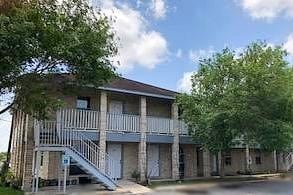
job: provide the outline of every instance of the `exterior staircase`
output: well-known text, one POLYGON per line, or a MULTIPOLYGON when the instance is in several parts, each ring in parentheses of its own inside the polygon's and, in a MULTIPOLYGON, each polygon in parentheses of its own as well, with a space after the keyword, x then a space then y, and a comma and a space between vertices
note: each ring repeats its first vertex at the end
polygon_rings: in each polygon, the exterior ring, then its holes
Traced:
POLYGON ((287 170, 289 172, 293 172, 293 152, 288 152, 287 156, 286 156, 287 170))
POLYGON ((36 149, 42 151, 62 151, 64 152, 77 162, 77 165, 88 174, 92 176, 95 180, 110 190, 116 190, 117 185, 114 176, 113 178, 114 166, 113 160, 109 158, 108 154, 100 150, 100 149, 93 141, 88 138, 81 132, 73 128, 65 128, 65 125, 61 123, 57 123, 56 121, 41 121, 43 122, 35 121, 35 131, 36 149))

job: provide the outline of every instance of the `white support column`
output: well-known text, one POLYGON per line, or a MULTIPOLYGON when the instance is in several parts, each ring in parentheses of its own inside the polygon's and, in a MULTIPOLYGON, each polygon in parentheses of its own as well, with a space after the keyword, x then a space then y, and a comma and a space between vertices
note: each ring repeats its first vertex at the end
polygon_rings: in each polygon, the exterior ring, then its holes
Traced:
POLYGON ((250 159, 250 155, 249 146, 250 145, 246 144, 245 153, 245 157, 246 161, 245 166, 246 164, 246 171, 249 172, 250 172, 250 162, 251 164, 250 159))
POLYGON ((142 96, 141 98, 140 96, 140 141, 139 145, 138 162, 138 166, 140 174, 140 181, 143 182, 146 180, 146 176, 147 172, 146 167, 147 169, 146 162, 146 133, 147 129, 146 106, 146 97, 142 96))
POLYGON ((212 171, 214 174, 218 172, 218 163, 217 154, 213 154, 213 164, 212 171))
POLYGON ((204 148, 203 151, 203 176, 205 177, 209 177, 211 176, 211 172, 210 159, 210 151, 208 149, 204 148))
POLYGON ((100 113, 99 134, 99 145, 100 149, 99 160, 99 164, 100 170, 106 171, 105 170, 105 163, 106 145, 106 137, 107 119, 107 93, 104 91, 102 91, 100 97, 100 113))
POLYGON ((274 167, 274 171, 277 172, 278 170, 277 157, 277 153, 275 149, 272 153, 273 163, 274 167))
POLYGON ((217 171, 220 176, 222 170, 220 169, 224 169, 224 166, 222 166, 222 155, 221 154, 223 153, 219 152, 217 153, 218 161, 218 170, 217 171))
POLYGON ((176 179, 175 180, 179 179, 179 131, 178 114, 178 107, 176 103, 173 103, 172 106, 172 119, 174 124, 173 125, 174 129, 173 130, 173 134, 174 138, 172 146, 172 179, 176 179))

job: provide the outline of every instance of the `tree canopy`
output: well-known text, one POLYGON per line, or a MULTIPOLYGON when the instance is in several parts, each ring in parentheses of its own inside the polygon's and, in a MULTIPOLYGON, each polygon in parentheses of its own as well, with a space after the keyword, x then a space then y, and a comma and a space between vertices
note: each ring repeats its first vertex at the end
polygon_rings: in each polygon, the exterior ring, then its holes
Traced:
POLYGON ((73 84, 82 85, 90 84, 96 87, 106 82, 116 75, 111 59, 117 53, 116 44, 116 39, 109 23, 110 18, 105 17, 99 10, 94 10, 83 0, 64 1, 50 0, 24 0, 20 1, 3 1, 0 6, 0 97, 10 93, 15 94, 6 109, 0 111, 0 114, 12 107, 16 109, 20 109, 29 114, 33 114, 37 117, 45 117, 48 110, 54 109, 60 105, 59 100, 54 97, 50 96, 51 91, 57 90, 48 84, 54 75, 66 73, 74 76, 73 84))
POLYGON ((198 71, 193 74, 192 79, 192 89, 190 94, 182 94, 177 97, 177 101, 182 110, 182 117, 188 125, 191 133, 195 138, 200 140, 204 146, 215 153, 229 150, 241 141, 251 146, 256 145, 264 149, 272 151, 292 147, 293 139, 293 72, 292 67, 286 60, 286 53, 280 46, 272 47, 263 42, 257 42, 249 45, 242 53, 238 54, 227 48, 211 57, 200 61, 198 71))

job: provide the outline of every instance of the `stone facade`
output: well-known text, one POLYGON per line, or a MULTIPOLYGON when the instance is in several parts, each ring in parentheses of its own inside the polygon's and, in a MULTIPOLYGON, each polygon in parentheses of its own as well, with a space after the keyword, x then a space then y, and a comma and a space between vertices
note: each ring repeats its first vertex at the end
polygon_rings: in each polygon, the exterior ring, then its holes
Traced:
POLYGON ((172 117, 174 125, 173 134, 174 138, 172 146, 172 179, 179 179, 179 132, 178 115, 178 107, 174 102, 172 105, 172 117))
POLYGON ((160 159, 159 163, 160 175, 159 177, 163 179, 170 179, 172 176, 171 170, 172 166, 172 157, 171 144, 160 144, 159 147, 159 159, 160 159))
POLYGON ((138 155, 134 155, 138 153, 138 144, 136 143, 123 143, 123 148, 122 165, 122 177, 125 179, 130 179, 133 172, 138 169, 138 155))
POLYGON ((99 131, 100 129, 99 143, 100 151, 101 151, 99 155, 99 161, 100 165, 99 166, 101 170, 105 171, 105 163, 106 145, 106 131, 107 123, 106 125, 107 103, 107 93, 105 92, 101 92, 100 101, 100 122, 99 131))
POLYGON ((140 173, 140 181, 143 182, 146 180, 146 173, 147 169, 146 162, 147 164, 146 157, 147 159, 146 144, 146 132, 147 128, 146 109, 146 97, 143 97, 143 95, 140 99, 140 128, 141 132, 140 135, 140 139, 138 153, 138 169, 140 173))
POLYGON ((197 177, 197 158, 197 154, 196 145, 189 144, 187 145, 181 145, 182 148, 184 153, 184 178, 192 178, 197 177))

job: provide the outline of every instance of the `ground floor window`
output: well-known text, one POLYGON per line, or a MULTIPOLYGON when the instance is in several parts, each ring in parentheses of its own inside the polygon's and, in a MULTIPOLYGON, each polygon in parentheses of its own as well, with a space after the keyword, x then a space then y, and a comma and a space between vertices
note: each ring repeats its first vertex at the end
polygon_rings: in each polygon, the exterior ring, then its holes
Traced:
POLYGON ((260 151, 256 151, 255 162, 258 166, 259 165, 262 163, 261 160, 261 152, 260 151))

